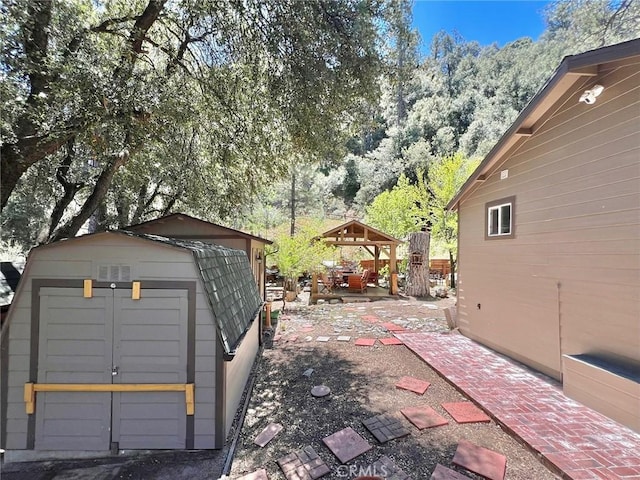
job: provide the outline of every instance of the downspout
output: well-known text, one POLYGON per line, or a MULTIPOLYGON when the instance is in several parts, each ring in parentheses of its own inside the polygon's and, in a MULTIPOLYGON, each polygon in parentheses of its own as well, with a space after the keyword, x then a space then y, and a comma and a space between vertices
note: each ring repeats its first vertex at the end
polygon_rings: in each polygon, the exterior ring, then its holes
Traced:
POLYGON ((557 298, 558 320, 558 334, 559 344, 560 366, 560 381, 563 382, 563 362, 562 331, 562 326, 561 303, 561 282, 558 280, 556 284, 557 290, 557 298))

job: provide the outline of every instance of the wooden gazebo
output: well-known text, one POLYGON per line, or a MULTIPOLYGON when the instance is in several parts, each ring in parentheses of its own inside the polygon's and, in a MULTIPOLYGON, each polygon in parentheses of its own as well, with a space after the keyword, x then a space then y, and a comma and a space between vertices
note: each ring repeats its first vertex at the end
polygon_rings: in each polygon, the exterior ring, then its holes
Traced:
POLYGON ((396 250, 401 241, 382 232, 374 228, 355 220, 353 220, 324 232, 321 236, 324 242, 331 245, 340 246, 355 246, 362 247, 370 253, 374 259, 374 271, 378 273, 381 253, 384 252, 389 256, 389 272, 392 279, 390 287, 390 293, 395 295, 397 292, 397 286, 394 281, 397 273, 396 262, 396 250))

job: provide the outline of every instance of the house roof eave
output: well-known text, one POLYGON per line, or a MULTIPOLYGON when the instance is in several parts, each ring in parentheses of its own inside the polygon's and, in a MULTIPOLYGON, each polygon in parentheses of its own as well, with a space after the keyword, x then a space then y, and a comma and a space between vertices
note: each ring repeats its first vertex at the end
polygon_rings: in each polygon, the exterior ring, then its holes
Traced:
POLYGON ((520 113, 514 122, 489 152, 453 198, 446 206, 447 210, 457 210, 461 201, 471 193, 478 185, 482 183, 512 148, 525 142, 544 122, 537 124, 557 101, 579 81, 587 77, 594 77, 598 75, 601 65, 640 55, 640 38, 630 41, 589 51, 584 53, 565 57, 551 77, 520 113))

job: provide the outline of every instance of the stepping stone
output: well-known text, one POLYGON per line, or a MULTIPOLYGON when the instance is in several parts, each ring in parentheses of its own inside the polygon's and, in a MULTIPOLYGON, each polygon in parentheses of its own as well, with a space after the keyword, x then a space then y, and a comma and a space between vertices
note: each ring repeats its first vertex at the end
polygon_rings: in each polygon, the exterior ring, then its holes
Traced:
POLYGON ((318 398, 323 397, 329 395, 330 391, 329 387, 322 385, 318 385, 320 386, 314 386, 311 390, 312 397, 313 396, 318 398))
POLYGON ((401 413, 413 424, 419 429, 431 428, 448 424, 448 421, 437 413, 434 409, 428 406, 417 406, 413 407, 408 407, 401 410, 401 413))
POLYGON ((263 447, 273 439, 283 428, 282 424, 276 423, 271 423, 265 427, 261 433, 255 438, 254 443, 259 446, 263 447))
POLYGON ((369 468, 368 470, 372 475, 391 480, 411 480, 407 474, 397 466, 393 462, 388 456, 384 455, 369 468))
POLYGON ((491 480, 503 480, 506 472, 506 457, 501 454, 477 445, 465 440, 460 440, 455 454, 452 463, 462 467, 472 472, 483 476, 491 480))
POLYGON ((469 480, 469 477, 462 474, 446 467, 438 463, 436 467, 429 480, 469 480))
POLYGON ((425 304, 424 306, 428 309, 432 310, 436 310, 439 308, 436 305, 432 304, 425 304))
POLYGON ((401 332, 405 331, 404 327, 401 326, 391 322, 387 322, 382 324, 383 327, 392 332, 397 331, 401 331, 401 332))
POLYGON ((491 421, 490 417, 486 415, 483 411, 470 402, 454 402, 450 403, 444 403, 440 405, 452 416, 457 423, 466 423, 487 422, 491 421))
POLYGON ((368 418, 362 422, 365 426, 374 436, 380 443, 384 443, 390 440, 403 437, 411 434, 405 426, 399 416, 389 413, 385 413, 368 418))
POLYGON ((313 331, 315 329, 312 327, 308 328, 306 327, 299 330, 303 333, 308 333, 313 331))
POLYGON ((351 338, 351 336, 338 336, 337 339, 337 341, 344 342, 349 342, 351 338))
POLYGON ((403 342, 396 338, 379 338, 380 342, 384 345, 403 345, 403 342))
POLYGON ((375 337, 374 339, 368 338, 360 338, 355 341, 355 345, 358 346, 373 346, 376 341, 375 337))
POLYGON ((256 471, 238 478, 237 480, 268 480, 267 473, 265 469, 260 469, 256 471))
POLYGON ((364 315, 361 317, 363 321, 371 323, 377 323, 381 320, 376 316, 372 315, 364 315))
POLYGON ((372 447, 368 442, 350 427, 348 427, 322 439, 325 444, 340 461, 343 465, 346 463, 371 449, 372 447))
POLYGON ((431 383, 424 381, 411 377, 406 376, 401 378, 395 386, 398 388, 408 390, 418 394, 423 395, 426 391, 431 383))
POLYGON ((289 454, 278 459, 277 462, 287 479, 288 480, 310 479, 314 480, 330 472, 329 468, 310 445, 303 449, 289 454))
POLYGON ((326 336, 318 336, 316 339, 316 341, 321 342, 328 342, 330 339, 330 337, 326 336))
POLYGON ((291 335, 293 336, 286 337, 284 341, 289 342, 294 342, 298 339, 298 335, 291 335))

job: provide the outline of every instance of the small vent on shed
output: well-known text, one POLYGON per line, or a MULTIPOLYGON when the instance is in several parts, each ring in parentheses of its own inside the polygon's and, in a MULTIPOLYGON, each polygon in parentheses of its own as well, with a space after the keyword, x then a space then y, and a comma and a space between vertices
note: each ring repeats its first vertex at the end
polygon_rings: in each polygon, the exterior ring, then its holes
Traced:
POLYGON ((130 265, 98 265, 98 281, 113 282, 131 282, 131 269, 130 265))

